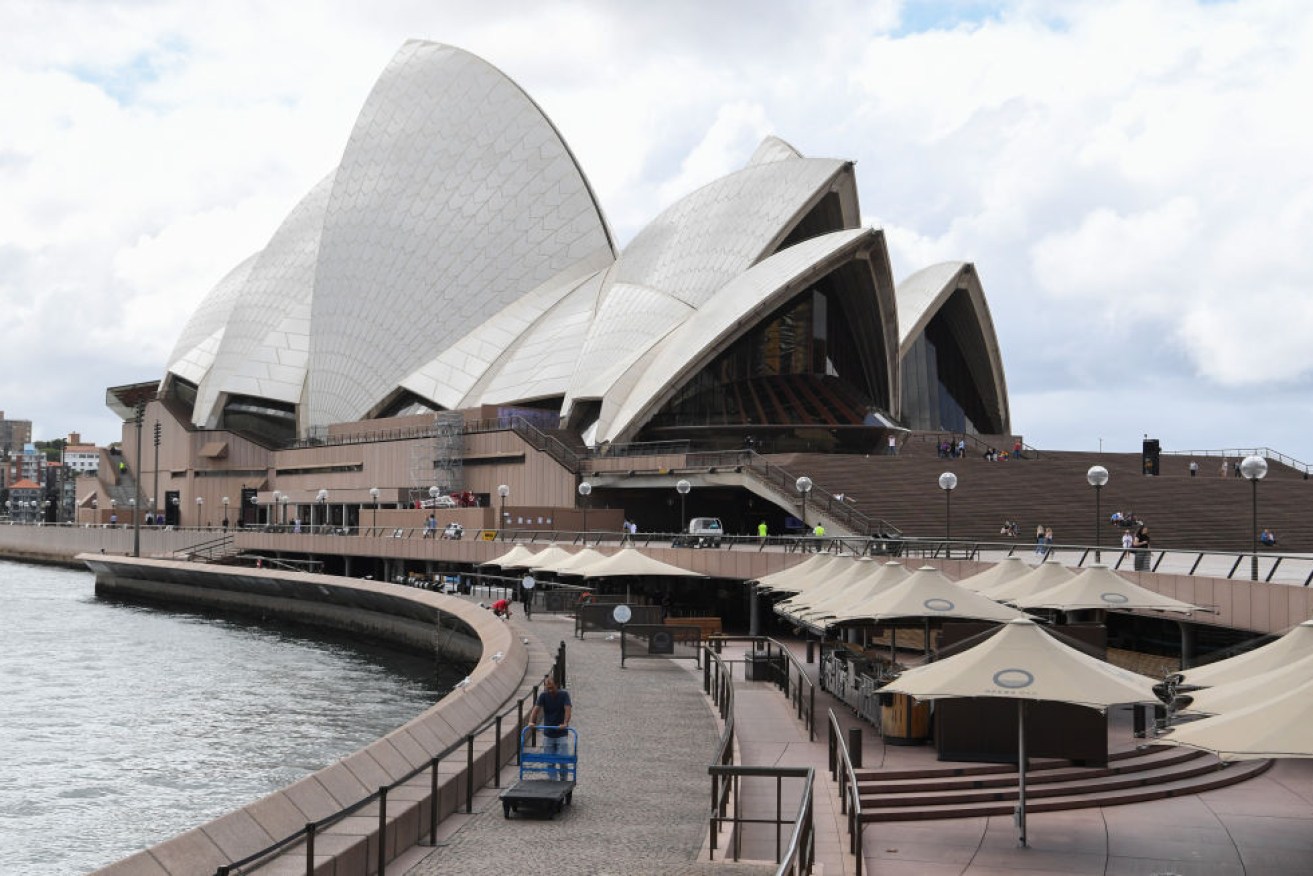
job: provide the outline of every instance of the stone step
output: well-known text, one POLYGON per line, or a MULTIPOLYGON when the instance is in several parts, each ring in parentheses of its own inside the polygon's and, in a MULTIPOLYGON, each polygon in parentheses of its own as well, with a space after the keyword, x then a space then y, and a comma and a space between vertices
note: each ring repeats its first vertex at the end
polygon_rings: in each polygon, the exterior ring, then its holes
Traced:
MULTIPOLYGON (((1027 782, 1027 812, 1032 813, 1127 804, 1198 793, 1239 783, 1260 774, 1271 766, 1271 760, 1258 760, 1229 764, 1215 764, 1202 772, 1156 783, 1140 784, 1130 787, 1089 788, 1085 790, 1066 787, 1065 792, 1051 797, 1032 792, 1031 783, 1027 782)), ((863 823, 958 818, 1012 814, 1018 801, 1015 787, 1009 795, 999 794, 997 799, 981 801, 959 801, 930 803, 912 806, 863 806, 860 818, 863 823)))

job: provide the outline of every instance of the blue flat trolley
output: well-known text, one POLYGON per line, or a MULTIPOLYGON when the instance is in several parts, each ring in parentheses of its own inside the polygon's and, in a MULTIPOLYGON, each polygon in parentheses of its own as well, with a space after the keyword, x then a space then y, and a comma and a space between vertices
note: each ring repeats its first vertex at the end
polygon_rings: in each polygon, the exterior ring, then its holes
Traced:
POLYGON ((568 734, 568 754, 547 754, 540 750, 527 749, 526 744, 530 733, 536 729, 540 732, 548 728, 543 725, 522 728, 519 745, 519 780, 500 794, 504 816, 508 820, 512 812, 518 812, 521 807, 546 812, 550 818, 571 804, 576 781, 578 750, 578 732, 572 727, 565 728, 568 734), (562 772, 567 778, 548 778, 553 774, 562 772))

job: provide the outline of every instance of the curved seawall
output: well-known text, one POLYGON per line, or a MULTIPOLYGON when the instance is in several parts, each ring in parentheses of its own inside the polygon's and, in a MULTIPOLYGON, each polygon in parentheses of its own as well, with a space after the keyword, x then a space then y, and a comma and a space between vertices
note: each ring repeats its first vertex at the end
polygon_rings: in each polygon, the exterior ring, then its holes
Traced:
MULTIPOLYGON (((359 751, 290 786, 96 872, 100 873, 207 876, 363 799, 425 764, 471 735, 484 721, 530 693, 551 661, 539 646, 528 646, 490 612, 456 598, 385 583, 318 575, 84 554, 77 557, 95 573, 97 595, 138 602, 206 609, 236 616, 265 617, 335 629, 412 650, 421 650, 476 664, 466 684, 416 718, 359 751)), ((337 874, 367 873, 377 860, 378 814, 372 803, 356 814, 373 818, 348 818, 318 832, 315 858, 337 874)), ((456 809, 471 781, 476 788, 487 782, 514 751, 519 732, 514 721, 506 721, 499 747, 488 732, 475 743, 472 773, 465 756, 443 762, 436 808, 439 819, 456 809)), ((413 845, 426 830, 433 801, 426 772, 389 798, 385 848, 389 859, 413 845)), ((304 847, 293 844, 291 853, 305 856, 304 847)))

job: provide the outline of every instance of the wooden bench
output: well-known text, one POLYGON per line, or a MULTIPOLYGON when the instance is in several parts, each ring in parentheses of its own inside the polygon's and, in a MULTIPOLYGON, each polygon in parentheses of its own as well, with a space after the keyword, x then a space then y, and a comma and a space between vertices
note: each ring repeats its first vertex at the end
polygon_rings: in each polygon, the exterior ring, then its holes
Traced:
POLYGON ((701 630, 701 636, 704 641, 714 634, 720 634, 722 630, 722 622, 720 617, 669 617, 664 620, 665 625, 688 626, 695 626, 701 630))

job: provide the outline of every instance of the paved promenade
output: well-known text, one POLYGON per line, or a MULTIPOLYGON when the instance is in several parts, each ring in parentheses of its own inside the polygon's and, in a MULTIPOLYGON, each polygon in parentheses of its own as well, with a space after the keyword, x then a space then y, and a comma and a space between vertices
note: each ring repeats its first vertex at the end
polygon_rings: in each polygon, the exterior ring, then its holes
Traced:
MULTIPOLYGON (((744 871, 697 863, 707 837, 711 786, 707 770, 720 734, 717 718, 691 661, 631 660, 621 669, 619 641, 608 641, 604 633, 591 633, 583 640, 573 638, 573 618, 540 614, 527 623, 518 608, 512 624, 538 638, 553 653, 559 641, 566 641, 568 684, 573 703, 572 725, 579 731, 578 779, 572 805, 554 818, 514 815, 506 821, 494 788, 476 794, 475 814, 450 817, 443 823, 437 850, 416 849, 388 871, 419 876, 480 873, 633 874, 712 874, 744 871)), ((514 782, 519 772, 513 765, 502 772, 503 788, 514 782)))
MULTIPOLYGON (((692 661, 631 660, 621 669, 618 641, 594 632, 582 641, 572 638, 573 619, 539 614, 527 623, 519 613, 511 623, 553 650, 561 640, 567 642, 569 682, 580 739, 579 784, 571 807, 554 819, 503 816, 495 788, 477 794, 474 814, 450 817, 441 828, 439 849, 414 849, 388 871, 421 875, 550 871, 569 875, 772 873, 774 864, 740 863, 707 863, 707 818, 710 802, 709 763, 720 728, 692 661)), ((1264 775, 1231 788, 1142 804, 1029 815, 1030 848, 1018 848, 1012 818, 996 817, 871 825, 865 832, 864 872, 884 876, 995 876, 1006 873, 1126 876, 1291 876, 1313 872, 1313 761, 1280 761, 1264 775)), ((855 874, 834 786, 826 771, 825 711, 832 707, 845 727, 862 725, 864 766, 902 768, 936 764, 930 746, 887 746, 843 705, 818 692, 818 738, 812 743, 782 695, 771 683, 737 681, 736 716, 743 763, 755 765, 810 765, 816 767, 817 874, 855 874)), ((773 853, 774 831, 759 828, 746 839, 745 858, 769 859, 773 853)), ((761 792, 749 792, 743 805, 752 811, 766 805, 761 792)), ((518 772, 512 766, 503 772, 502 787, 514 782, 518 772)))

